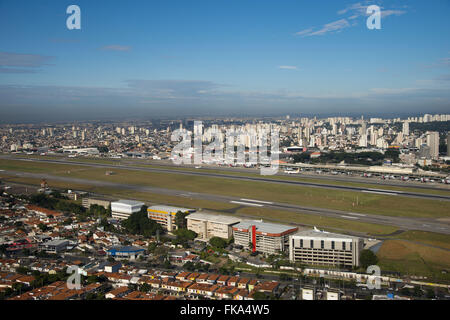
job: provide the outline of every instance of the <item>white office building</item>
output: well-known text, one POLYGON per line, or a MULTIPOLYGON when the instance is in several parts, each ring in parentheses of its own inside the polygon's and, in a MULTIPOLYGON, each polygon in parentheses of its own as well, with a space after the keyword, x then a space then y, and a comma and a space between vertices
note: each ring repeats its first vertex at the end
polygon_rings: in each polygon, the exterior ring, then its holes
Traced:
POLYGON ((127 219, 130 215, 134 213, 139 212, 144 204, 145 203, 131 200, 120 200, 115 202, 111 202, 111 208, 112 218, 119 219, 124 220, 122 219, 127 219))
POLYGON ((321 231, 314 229, 299 232, 289 237, 289 256, 291 262, 298 262, 309 265, 326 265, 350 267, 359 266, 359 255, 364 246, 363 239, 357 237, 321 231))

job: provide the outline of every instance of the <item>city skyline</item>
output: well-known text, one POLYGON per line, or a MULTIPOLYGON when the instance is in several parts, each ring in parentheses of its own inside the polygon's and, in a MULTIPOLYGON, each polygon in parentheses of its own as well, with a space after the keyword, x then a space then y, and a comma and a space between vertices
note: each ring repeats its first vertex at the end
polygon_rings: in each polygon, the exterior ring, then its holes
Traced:
POLYGON ((258 2, 257 7, 249 2, 139 2, 132 7, 117 1, 92 3, 80 0, 76 3, 81 9, 81 30, 68 30, 66 26, 66 9, 71 3, 7 1, 0 3, 0 27, 4 36, 0 50, 0 110, 2 123, 35 122, 77 120, 150 119, 163 117, 244 116, 279 116, 285 114, 344 116, 401 116, 428 113, 446 113, 449 105, 448 75, 450 44, 440 38, 450 25, 445 15, 449 7, 448 1, 436 1, 431 5, 423 1, 347 1, 343 2, 325 1, 321 3, 289 1, 280 4, 268 1, 258 2), (366 7, 373 3, 382 8, 381 30, 369 30, 366 26, 366 7))

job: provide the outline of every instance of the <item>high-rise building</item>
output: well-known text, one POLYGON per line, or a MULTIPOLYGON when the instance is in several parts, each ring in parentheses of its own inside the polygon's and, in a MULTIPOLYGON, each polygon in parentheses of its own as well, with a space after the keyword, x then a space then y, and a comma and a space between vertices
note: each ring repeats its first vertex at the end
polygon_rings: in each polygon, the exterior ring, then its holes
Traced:
POLYGON ((439 133, 437 132, 427 132, 427 144, 430 148, 430 154, 432 159, 438 159, 439 157, 439 133))
POLYGON ((447 156, 449 156, 450 158, 450 132, 448 132, 447 137, 447 156))
POLYGON ((410 122, 406 121, 404 123, 403 121, 403 126, 402 130, 403 136, 408 136, 409 134, 409 123, 410 122))

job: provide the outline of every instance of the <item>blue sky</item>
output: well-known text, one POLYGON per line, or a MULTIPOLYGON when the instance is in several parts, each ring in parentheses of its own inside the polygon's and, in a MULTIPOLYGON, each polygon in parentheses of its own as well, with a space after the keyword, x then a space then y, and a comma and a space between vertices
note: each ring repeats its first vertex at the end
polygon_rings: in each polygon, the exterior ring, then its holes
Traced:
POLYGON ((335 115, 401 115, 431 112, 448 112, 450 108, 450 43, 448 35, 450 30, 450 0, 417 1, 305 1, 245 0, 123 1, 1 0, 0 6, 0 113, 2 122, 68 120, 112 118, 149 118, 159 116, 248 115, 302 114, 335 115), (381 30, 369 30, 366 26, 366 7, 374 3, 382 8, 381 30), (76 3, 81 9, 81 30, 68 30, 66 26, 66 7, 76 3))

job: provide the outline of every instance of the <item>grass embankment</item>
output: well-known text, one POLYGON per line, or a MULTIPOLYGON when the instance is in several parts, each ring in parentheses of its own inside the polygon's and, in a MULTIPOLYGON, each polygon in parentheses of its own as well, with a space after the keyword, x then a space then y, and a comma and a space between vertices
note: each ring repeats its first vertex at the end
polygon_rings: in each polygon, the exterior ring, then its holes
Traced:
POLYGON ((385 240, 377 253, 379 260, 378 264, 382 270, 389 271, 396 271, 408 275, 413 275, 426 276, 429 281, 443 281, 450 282, 450 255, 449 251, 407 241, 403 240, 385 240), (446 271, 444 274, 442 271, 446 271))

